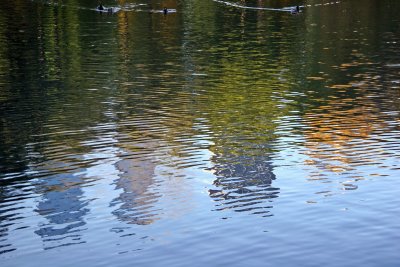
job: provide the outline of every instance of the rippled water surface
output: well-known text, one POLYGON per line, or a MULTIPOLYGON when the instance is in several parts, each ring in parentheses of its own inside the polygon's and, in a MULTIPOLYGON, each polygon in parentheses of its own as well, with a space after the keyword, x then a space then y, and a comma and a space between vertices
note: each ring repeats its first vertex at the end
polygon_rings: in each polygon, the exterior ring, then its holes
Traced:
POLYGON ((362 266, 399 266, 400 234, 400 34, 400 1, 380 0, 307 1, 283 0, 248 1, 178 0, 152 1, 132 0, 104 1, 105 6, 114 8, 114 13, 98 13, 95 9, 96 1, 0 0, 0 266, 362 266), (291 14, 292 6, 301 5, 300 14, 291 14), (165 16, 162 11, 165 6, 170 10, 165 16))

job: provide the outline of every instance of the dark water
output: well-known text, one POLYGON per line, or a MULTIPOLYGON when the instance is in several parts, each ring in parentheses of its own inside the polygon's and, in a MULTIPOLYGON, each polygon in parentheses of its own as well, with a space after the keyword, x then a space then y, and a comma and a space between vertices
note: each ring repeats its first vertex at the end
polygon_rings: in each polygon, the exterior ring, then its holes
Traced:
POLYGON ((399 266, 400 234, 400 98, 400 1, 387 0, 299 1, 175 1, 104 1, 104 6, 121 8, 116 14, 99 14, 94 9, 96 1, 0 0, 0 266, 350 266, 399 266), (303 5, 301 14, 290 14, 288 7, 303 5), (161 11, 164 6, 176 10, 164 16, 161 11))

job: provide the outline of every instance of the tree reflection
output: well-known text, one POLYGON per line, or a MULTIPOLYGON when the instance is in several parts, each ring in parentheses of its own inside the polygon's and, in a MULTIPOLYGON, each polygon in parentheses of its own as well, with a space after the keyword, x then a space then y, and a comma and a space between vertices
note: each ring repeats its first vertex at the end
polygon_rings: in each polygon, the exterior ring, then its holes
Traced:
MULTIPOLYGON (((393 111, 398 105, 398 72, 396 68, 391 68, 390 62, 398 62, 398 46, 392 45, 398 43, 398 37, 390 31, 380 33, 380 26, 390 29, 398 22, 387 20, 382 20, 380 12, 375 14, 381 5, 380 1, 372 1, 365 5, 360 6, 352 1, 342 2, 343 15, 340 20, 329 15, 333 8, 340 6, 333 6, 329 9, 309 9, 306 20, 308 29, 305 40, 312 45, 307 45, 307 54, 315 56, 308 65, 309 78, 308 87, 313 87, 318 85, 317 90, 312 90, 312 95, 306 92, 307 98, 303 100, 311 106, 303 113, 304 124, 308 127, 303 132, 306 139, 305 144, 307 159, 305 164, 316 169, 310 173, 309 180, 326 180, 331 174, 339 174, 347 180, 341 182, 343 190, 353 190, 357 188, 356 182, 371 175, 378 176, 383 175, 387 168, 394 168, 391 162, 396 156, 397 150, 393 144, 395 137, 394 131, 398 125, 393 111), (355 16, 359 17, 357 23, 349 28, 349 24, 355 16), (316 36, 323 37, 315 43, 316 36), (382 39, 375 37, 382 33, 382 39), (374 166, 372 174, 369 167, 374 166), (331 51, 333 46, 338 51, 331 51)), ((319 1, 311 1, 310 4, 314 5, 319 1)), ((392 12, 393 8, 388 8, 386 12, 392 12)))
MULTIPOLYGON (((345 98, 341 98, 340 101, 334 98, 326 102, 325 105, 308 112, 304 116, 305 124, 310 127, 303 132, 306 138, 305 147, 308 149, 304 152, 309 158, 305 164, 316 167, 318 171, 312 173, 310 179, 314 180, 323 179, 326 173, 333 173, 352 174, 353 179, 351 180, 353 183, 360 179, 364 179, 365 175, 370 175, 362 166, 381 166, 381 168, 393 167, 388 163, 396 157, 396 147, 390 145, 394 140, 395 135, 391 131, 396 128, 396 123, 390 124, 396 119, 390 114, 384 114, 385 110, 390 103, 377 103, 373 100, 380 97, 381 92, 374 92, 367 88, 371 85, 355 88, 351 85, 347 86, 335 86, 347 90, 364 91, 357 99, 345 98)), ((350 190, 357 187, 346 180, 344 188, 350 190)), ((374 175, 380 175, 379 169, 374 169, 374 175)), ((364 80, 363 85, 372 81, 364 80)))

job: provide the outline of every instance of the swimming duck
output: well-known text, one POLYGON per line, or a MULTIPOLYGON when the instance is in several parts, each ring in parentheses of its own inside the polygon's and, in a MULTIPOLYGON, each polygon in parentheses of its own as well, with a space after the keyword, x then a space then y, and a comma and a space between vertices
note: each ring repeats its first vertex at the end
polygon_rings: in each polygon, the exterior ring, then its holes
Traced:
POLYGON ((104 7, 101 2, 98 7, 97 8, 97 9, 102 11, 103 9, 104 11, 104 7))
POLYGON ((298 5, 292 9, 291 12, 292 14, 296 14, 300 12, 300 8, 298 5))

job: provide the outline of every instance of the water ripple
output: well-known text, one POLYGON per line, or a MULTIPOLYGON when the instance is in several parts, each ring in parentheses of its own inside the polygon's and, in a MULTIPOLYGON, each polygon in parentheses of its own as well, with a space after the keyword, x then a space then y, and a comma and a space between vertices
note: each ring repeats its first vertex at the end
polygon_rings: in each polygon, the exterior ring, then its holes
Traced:
MULTIPOLYGON (((121 11, 109 16, 94 12, 93 4, 74 1, 59 3, 33 0, 4 3, 0 7, 0 254, 2 266, 46 265, 69 266, 89 265, 94 261, 98 266, 155 265, 179 266, 232 265, 262 266, 267 260, 273 265, 310 265, 309 255, 313 255, 312 266, 371 266, 378 262, 383 266, 395 266, 398 258, 397 192, 400 154, 399 85, 399 35, 395 30, 399 21, 396 11, 398 4, 392 1, 359 5, 353 1, 315 1, 305 4, 301 16, 289 16, 283 12, 263 12, 271 9, 259 1, 250 1, 246 4, 218 1, 202 1, 168 2, 168 9, 177 6, 178 12, 171 16, 144 13, 161 8, 157 3, 119 3, 121 11)), ((273 10, 290 11, 295 1, 276 3, 273 10)))

